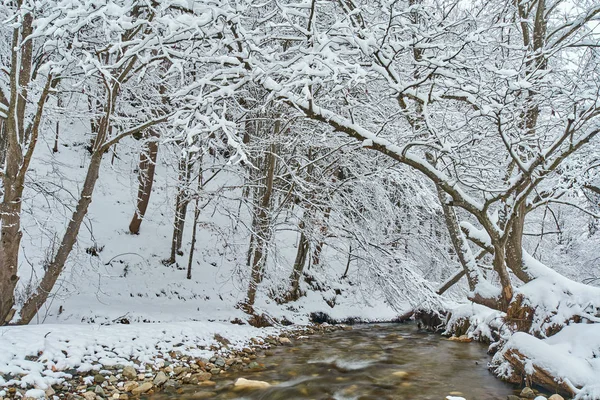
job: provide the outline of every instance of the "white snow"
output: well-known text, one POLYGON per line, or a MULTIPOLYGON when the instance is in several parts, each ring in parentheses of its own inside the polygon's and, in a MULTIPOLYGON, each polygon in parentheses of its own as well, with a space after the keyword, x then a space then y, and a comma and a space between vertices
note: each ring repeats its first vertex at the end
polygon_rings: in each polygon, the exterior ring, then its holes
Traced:
POLYGON ((492 364, 498 369, 507 368, 506 363, 502 358, 504 353, 510 349, 515 349, 526 358, 523 362, 530 368, 540 368, 573 387, 577 393, 577 398, 598 399, 598 384, 600 377, 600 325, 594 324, 573 324, 562 329, 558 334, 546 339, 540 339, 523 332, 515 333, 508 341, 501 351, 495 355, 492 364))
POLYGON ((65 325, 49 324, 45 325, 0 327, 0 374, 10 374, 14 377, 7 381, 0 381, 0 387, 11 385, 44 389, 69 377, 67 370, 75 370, 79 372, 98 371, 104 366, 131 365, 133 361, 149 364, 171 359, 169 352, 176 351, 199 358, 210 358, 213 354, 209 347, 218 343, 214 338, 216 333, 231 341, 230 349, 239 349, 247 345, 251 338, 264 336, 281 332, 281 328, 256 328, 246 325, 203 321, 174 323, 115 325, 65 325))

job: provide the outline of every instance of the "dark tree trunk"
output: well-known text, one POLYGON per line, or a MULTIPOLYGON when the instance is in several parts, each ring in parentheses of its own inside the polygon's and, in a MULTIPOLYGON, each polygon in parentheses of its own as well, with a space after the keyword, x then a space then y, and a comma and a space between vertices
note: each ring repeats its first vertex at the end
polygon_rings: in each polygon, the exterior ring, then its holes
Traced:
POLYGON ((154 138, 145 143, 143 148, 140 154, 140 158, 138 170, 138 180, 139 184, 136 210, 129 225, 129 230, 131 234, 139 234, 141 224, 145 215, 149 202, 153 186, 156 163, 159 143, 154 138))
MULTIPOLYGON (((195 249, 197 229, 198 219, 201 211, 199 206, 200 194, 203 186, 202 171, 200 171, 198 177, 198 186, 195 200, 194 209, 194 215, 193 224, 192 237, 189 255, 187 273, 187 279, 192 279, 192 266, 195 249)), ((202 165, 202 163, 199 164, 202 165)))
MULTIPOLYGON (((303 229, 301 233, 296 256, 293 267, 292 273, 290 277, 290 288, 286 298, 287 301, 295 301, 299 299, 301 294, 300 289, 300 281, 306 264, 307 256, 309 252, 309 241, 303 229)), ((301 222, 301 230, 305 224, 301 222)))
POLYGON ((168 260, 168 264, 176 264, 176 256, 182 254, 181 250, 186 217, 189 200, 187 190, 191 170, 189 160, 189 154, 187 154, 179 160, 179 186, 176 198, 175 215, 173 226, 173 234, 172 236, 170 258, 168 260))
MULTIPOLYGON (((273 189, 274 176, 277 157, 275 153, 277 151, 275 144, 271 144, 270 148, 264 158, 264 162, 265 184, 259 199, 254 199, 255 205, 254 209, 253 228, 253 238, 251 238, 250 259, 251 275, 245 305, 247 311, 251 312, 255 299, 258 285, 262 280, 262 276, 267 257, 267 247, 272 235, 271 226, 271 208, 273 189)), ((279 120, 276 120, 274 129, 275 137, 279 133, 280 125, 279 120)))

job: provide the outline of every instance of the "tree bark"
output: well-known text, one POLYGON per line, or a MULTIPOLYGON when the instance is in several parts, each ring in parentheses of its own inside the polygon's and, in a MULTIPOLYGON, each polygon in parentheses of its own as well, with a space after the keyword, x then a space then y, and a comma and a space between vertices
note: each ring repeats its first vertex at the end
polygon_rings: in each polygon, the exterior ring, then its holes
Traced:
POLYGON ((315 266, 320 265, 321 261, 321 256, 323 248, 325 244, 324 238, 327 234, 328 230, 327 224, 331 211, 331 207, 328 207, 325 212, 323 216, 322 223, 320 230, 321 235, 321 239, 316 245, 312 255, 312 265, 315 266))
MULTIPOLYGON (((309 251, 309 241, 303 229, 301 233, 296 256, 293 267, 292 273, 290 277, 290 288, 286 298, 287 301, 295 301, 299 299, 301 293, 299 288, 300 284, 300 280, 306 264, 307 255, 309 251)), ((301 230, 305 225, 302 221, 301 226, 301 230)))
POLYGON ((192 237, 189 255, 187 273, 187 279, 192 279, 192 266, 195 249, 196 238, 197 230, 197 225, 200 213, 200 209, 199 205, 200 195, 202 188, 203 184, 202 173, 202 163, 200 162, 201 168, 200 166, 201 171, 199 172, 198 179, 198 184, 194 208, 194 215, 193 224, 192 237))
MULTIPOLYGON (((267 246, 271 239, 272 234, 271 229, 271 220, 270 216, 274 177, 276 162, 276 145, 272 143, 268 152, 266 153, 264 163, 266 176, 264 188, 262 191, 262 196, 258 202, 255 200, 255 207, 253 223, 253 232, 251 242, 252 248, 250 249, 251 259, 251 275, 245 305, 247 310, 251 311, 254 304, 258 285, 262 280, 262 276, 267 256, 267 246)), ((280 125, 280 121, 276 119, 274 129, 275 137, 279 133, 280 125)))
MULTIPOLYGON (((140 228, 148 206, 152 190, 158 151, 158 142, 154 137, 148 141, 146 141, 140 154, 140 158, 138 170, 138 178, 139 186, 138 190, 136 210, 129 225, 129 230, 131 234, 139 234, 140 228)), ((147 136, 156 136, 154 133, 147 136)))
POLYGON ((469 246, 463 233, 460 228, 456 214, 452 206, 446 202, 444 193, 438 185, 436 185, 439 200, 442 207, 445 223, 456 254, 463 269, 467 277, 468 284, 471 291, 473 291, 481 278, 481 273, 476 269, 478 268, 468 246, 469 246))
POLYGON ((517 213, 517 218, 514 219, 511 225, 507 239, 506 248, 506 262, 509 269, 522 281, 526 283, 532 280, 533 278, 523 267, 523 246, 522 242, 526 211, 525 203, 523 202, 518 206, 517 213))
POLYGON ((179 160, 179 186, 176 198, 175 215, 173 226, 173 234, 172 236, 170 258, 168 260, 168 264, 176 264, 176 255, 181 254, 181 250, 186 217, 189 200, 187 190, 190 175, 189 154, 187 154, 179 160))

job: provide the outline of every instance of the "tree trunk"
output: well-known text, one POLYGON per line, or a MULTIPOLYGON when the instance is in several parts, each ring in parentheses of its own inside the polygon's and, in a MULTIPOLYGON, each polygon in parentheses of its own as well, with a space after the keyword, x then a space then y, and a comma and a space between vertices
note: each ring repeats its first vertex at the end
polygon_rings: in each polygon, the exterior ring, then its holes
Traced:
POLYGON ((312 265, 316 266, 321 264, 321 256, 323 248, 325 244, 325 239, 323 238, 327 235, 328 229, 327 224, 331 211, 331 207, 328 207, 325 212, 323 216, 322 223, 320 230, 321 235, 321 239, 316 245, 312 255, 312 265))
POLYGON ((499 277, 502 288, 502 290, 497 309, 501 311, 507 311, 509 305, 513 296, 513 290, 511 281, 506 264, 506 260, 505 247, 500 245, 494 245, 494 255, 493 266, 499 277))
POLYGON ((45 273, 36 290, 33 295, 28 298, 21 311, 21 315, 20 324, 27 324, 35 317, 41 306, 45 303, 57 280, 63 270, 68 257, 77 239, 78 233, 85 216, 92 201, 92 197, 99 174, 103 153, 102 149, 96 149, 91 158, 86 177, 80 196, 78 203, 69 223, 57 252, 53 260, 47 268, 45 273))
POLYGON ((192 236, 188 262, 187 275, 187 279, 192 279, 192 268, 193 258, 195 250, 196 237, 197 231, 197 225, 200 213, 199 203, 201 190, 203 185, 202 170, 198 174, 198 186, 195 200, 193 225, 192 236))
POLYGON ((482 277, 468 244, 463 232, 461 231, 456 214, 452 206, 445 201, 445 195, 439 186, 436 185, 439 200, 443 211, 445 223, 456 254, 463 269, 467 277, 468 284, 471 291, 473 291, 482 277))
POLYGON ((187 208, 189 201, 187 190, 190 175, 189 154, 187 154, 179 160, 179 186, 176 198, 175 213, 175 217, 173 225, 173 233, 172 237, 170 258, 168 260, 168 264, 176 264, 176 256, 181 253, 182 242, 186 216, 187 212, 187 208))
POLYGON ((5 160, 6 162, 6 155, 8 143, 7 133, 6 126, 6 120, 0 118, 0 167, 4 166, 5 160))
MULTIPOLYGON (((272 143, 269 151, 265 156, 264 164, 266 173, 264 190, 262 192, 262 197, 259 202, 255 201, 255 208, 253 224, 253 237, 251 241, 253 248, 250 249, 251 253, 251 275, 245 305, 247 311, 251 312, 255 299, 257 288, 262 279, 262 274, 266 263, 267 253, 267 246, 271 239, 272 234, 271 229, 271 221, 270 216, 274 177, 276 162, 276 145, 272 143)), ((276 119, 274 131, 276 137, 280 128, 280 122, 276 119)))
MULTIPOLYGON (((19 85, 18 88, 19 92, 17 96, 16 110, 17 116, 17 120, 21 122, 25 121, 25 115, 28 96, 28 87, 31 79, 32 65, 33 40, 24 41, 31 35, 33 28, 32 29, 33 17, 31 13, 26 13, 23 19, 23 25, 21 29, 21 47, 20 51, 21 57, 19 64, 20 68, 18 80, 19 85)), ((19 136, 19 141, 24 144, 27 140, 27 130, 23 123, 17 125, 19 136)))
POLYGON ((523 267, 523 246, 522 242, 526 211, 525 201, 518 206, 517 213, 517 218, 512 222, 507 240, 506 249, 506 260, 508 268, 522 281, 526 283, 532 280, 533 278, 523 267))
MULTIPOLYGON (((290 289, 286 297, 286 301, 295 301, 299 299, 300 295, 300 280, 306 264, 307 255, 309 251, 309 241, 303 229, 301 230, 301 234, 293 267, 292 273, 290 277, 290 289)), ((300 228, 302 229, 305 225, 302 221, 300 228)))
MULTIPOLYGON (((139 184, 136 209, 129 226, 129 230, 131 234, 139 234, 141 224, 145 215, 149 202, 152 190, 159 144, 157 140, 152 139, 146 142, 140 154, 140 158, 138 170, 138 178, 139 184)), ((152 134, 148 136, 156 136, 152 134)))
POLYGON ((19 279, 17 274, 20 243, 22 237, 20 216, 21 214, 23 185, 19 181, 18 171, 22 155, 17 139, 18 133, 11 114, 9 115, 7 132, 9 141, 5 173, 3 180, 4 194, 2 204, 1 225, 0 264, 0 325, 7 323, 11 320, 14 313, 14 291, 19 279))
POLYGON ((23 185, 19 172, 23 159, 20 136, 23 120, 18 118, 23 114, 18 112, 19 105, 25 101, 20 96, 27 93, 17 93, 20 81, 19 74, 21 70, 18 66, 19 55, 18 51, 20 32, 17 28, 13 29, 10 80, 10 96, 8 116, 5 122, 5 136, 7 144, 5 167, 3 181, 4 193, 0 213, 1 226, 0 231, 0 324, 9 323, 14 313, 14 291, 18 281, 18 261, 20 242, 22 235, 20 228, 20 220, 23 185))

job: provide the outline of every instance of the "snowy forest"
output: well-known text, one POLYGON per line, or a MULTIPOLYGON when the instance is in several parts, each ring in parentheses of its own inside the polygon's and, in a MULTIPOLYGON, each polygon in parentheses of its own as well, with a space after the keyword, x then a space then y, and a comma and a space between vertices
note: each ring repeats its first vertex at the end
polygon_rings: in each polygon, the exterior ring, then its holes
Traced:
POLYGON ((146 329, 148 343, 159 343, 161 333, 191 329, 200 341, 233 334, 240 345, 259 336, 311 323, 402 321, 415 319, 424 327, 459 339, 487 342, 494 356, 488 367, 497 376, 515 384, 533 385, 566 397, 600 400, 600 320, 600 3, 586 0, 2 0, 0 12, 0 397, 52 397, 48 389, 67 380, 65 371, 108 357, 74 339, 103 327, 95 343, 130 361, 113 347, 117 332, 139 338, 139 332, 109 329, 146 329), (63 336, 53 341, 44 336, 50 327, 63 336), (73 361, 70 346, 82 346, 78 361, 73 361), (28 392, 8 391, 16 386, 28 392))

